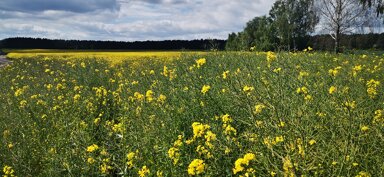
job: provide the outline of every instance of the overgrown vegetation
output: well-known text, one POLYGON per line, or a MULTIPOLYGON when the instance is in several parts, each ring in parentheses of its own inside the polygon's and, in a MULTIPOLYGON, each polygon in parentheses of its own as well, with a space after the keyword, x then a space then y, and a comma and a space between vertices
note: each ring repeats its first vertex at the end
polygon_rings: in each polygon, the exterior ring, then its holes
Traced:
POLYGON ((219 52, 201 56, 184 56, 177 60, 159 60, 150 58, 126 61, 112 67, 107 61, 91 59, 25 58, 15 60, 12 64, 0 69, 0 131, 0 163, 3 175, 12 176, 219 176, 362 176, 384 176, 383 142, 384 124, 383 66, 384 56, 370 55, 334 55, 327 53, 249 53, 243 52, 233 53, 219 52))

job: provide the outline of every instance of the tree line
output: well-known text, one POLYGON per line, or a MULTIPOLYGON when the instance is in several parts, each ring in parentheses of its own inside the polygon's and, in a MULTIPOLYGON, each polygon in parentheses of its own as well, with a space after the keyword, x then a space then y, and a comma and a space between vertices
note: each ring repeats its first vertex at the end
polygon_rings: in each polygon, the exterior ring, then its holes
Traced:
POLYGON ((101 49, 110 50, 213 50, 211 49, 220 50, 224 50, 226 40, 212 39, 188 40, 175 40, 153 41, 137 41, 133 42, 115 41, 104 41, 82 40, 72 40, 52 39, 36 38, 17 37, 13 38, 7 38, 0 41, 0 48, 21 49, 72 49, 103 50, 101 49))
POLYGON ((226 46, 226 50, 250 50, 250 49, 263 51, 274 50, 285 50, 289 51, 296 50, 301 50, 310 45, 316 48, 325 49, 329 49, 330 45, 335 52, 339 52, 343 48, 366 47, 346 41, 345 37, 351 37, 351 41, 362 36, 367 40, 369 39, 371 43, 366 44, 372 48, 382 48, 382 35, 368 34, 366 33, 374 33, 383 27, 384 19, 382 17, 384 6, 382 0, 276 0, 270 10, 268 15, 256 17, 249 21, 241 32, 229 34, 226 46), (354 36, 356 33, 367 34, 354 36), (373 36, 378 37, 373 40, 373 36), (322 47, 322 45, 327 45, 327 47, 322 47), (341 45, 348 45, 342 47, 341 45), (372 45, 378 43, 378 45, 372 45))

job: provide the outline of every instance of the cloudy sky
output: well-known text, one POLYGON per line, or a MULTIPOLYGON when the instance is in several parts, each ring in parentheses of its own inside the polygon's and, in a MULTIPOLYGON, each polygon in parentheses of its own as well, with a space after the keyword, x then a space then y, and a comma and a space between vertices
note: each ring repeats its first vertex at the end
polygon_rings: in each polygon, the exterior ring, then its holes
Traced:
POLYGON ((114 40, 125 41, 148 40, 216 38, 223 39, 227 38, 228 33, 241 31, 247 21, 254 17, 267 14, 272 5, 275 0, 0 0, 0 39, 19 36, 22 37, 38 37, 60 39, 114 40))

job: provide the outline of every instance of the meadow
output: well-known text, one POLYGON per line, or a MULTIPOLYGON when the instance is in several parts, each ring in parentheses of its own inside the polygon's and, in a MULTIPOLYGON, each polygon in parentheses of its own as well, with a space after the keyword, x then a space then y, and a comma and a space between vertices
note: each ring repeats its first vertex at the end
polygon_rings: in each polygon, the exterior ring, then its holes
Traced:
POLYGON ((0 164, 3 176, 203 176, 378 176, 384 176, 384 86, 384 55, 366 54, 336 54, 309 51, 295 53, 253 52, 230 52, 184 53, 176 56, 125 56, 114 62, 112 57, 106 59, 79 53, 73 57, 63 57, 59 55, 35 55, 14 57, 11 65, 0 68, 0 164))

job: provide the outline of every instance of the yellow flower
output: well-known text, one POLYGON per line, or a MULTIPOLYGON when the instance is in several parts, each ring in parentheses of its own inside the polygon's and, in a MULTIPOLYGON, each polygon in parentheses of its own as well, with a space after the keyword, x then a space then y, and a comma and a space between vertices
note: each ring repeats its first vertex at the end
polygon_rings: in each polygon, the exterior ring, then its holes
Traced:
POLYGON ((276 57, 277 58, 275 53, 270 51, 268 51, 267 54, 267 59, 268 67, 270 67, 270 65, 275 59, 276 61, 276 57))
POLYGON ((370 177, 372 176, 368 173, 363 171, 360 171, 358 175, 354 176, 357 177, 370 177))
POLYGON ((355 101, 348 101, 344 103, 344 106, 349 109, 353 109, 357 106, 356 105, 355 101))
POLYGON ((160 94, 157 100, 159 102, 163 104, 164 104, 165 101, 167 97, 165 95, 161 94, 160 94))
POLYGON ((194 138, 201 137, 203 136, 206 130, 210 128, 210 126, 205 124, 202 124, 198 122, 194 122, 192 125, 194 136, 193 136, 194 138))
POLYGON ((287 158, 283 158, 283 164, 284 176, 292 176, 293 172, 291 171, 293 171, 293 167, 294 167, 290 159, 288 158, 290 157, 285 157, 287 158))
POLYGON ((199 159, 195 159, 189 164, 188 169, 188 174, 191 175, 197 175, 203 173, 205 168, 205 164, 203 160, 199 159))
POLYGON ((173 164, 176 165, 178 161, 180 156, 179 149, 174 147, 171 147, 168 151, 168 157, 173 160, 173 164))
POLYGON ((353 67, 352 72, 353 76, 356 77, 358 72, 360 72, 362 70, 362 66, 361 65, 357 65, 353 67))
POLYGON ((112 167, 104 163, 101 165, 100 165, 99 169, 100 167, 100 172, 103 174, 107 174, 110 169, 112 169, 112 167))
POLYGON ((9 175, 10 176, 14 176, 14 171, 12 167, 10 166, 5 165, 3 168, 4 177, 7 177, 9 175))
POLYGON ((308 91, 307 87, 304 86, 304 87, 299 88, 295 91, 299 94, 302 94, 300 93, 307 94, 308 92, 308 91))
POLYGON ((329 89, 329 94, 332 94, 336 92, 337 90, 338 89, 334 86, 331 86, 329 89))
POLYGON ((208 142, 216 140, 216 134, 212 133, 214 132, 208 131, 207 130, 205 137, 206 141, 208 142))
POLYGON ((254 90, 254 87, 248 86, 244 86, 243 89, 244 92, 248 93, 254 90))
POLYGON ((224 154, 229 154, 231 151, 231 149, 227 147, 226 147, 224 152, 226 153, 224 154))
POLYGON ((94 124, 98 125, 100 123, 101 119, 99 118, 95 118, 97 119, 94 119, 93 123, 94 121, 94 124))
POLYGON ((262 104, 257 104, 255 107, 255 113, 258 114, 262 112, 262 111, 266 106, 262 104))
POLYGON ((14 94, 16 97, 17 97, 23 94, 24 92, 25 91, 21 88, 20 88, 16 90, 14 94))
POLYGON ((163 172, 159 170, 156 172, 156 176, 159 177, 163 177, 163 172))
POLYGON ((154 98, 153 97, 154 92, 152 90, 148 90, 146 93, 146 99, 148 102, 152 102, 154 98))
POLYGON ((227 124, 225 128, 224 126, 224 134, 228 136, 231 135, 236 135, 237 131, 236 129, 229 124, 228 125, 227 124))
POLYGON ((204 85, 201 90, 201 93, 205 95, 210 89, 211 87, 208 85, 204 85))
POLYGON ((310 145, 314 145, 316 142, 317 141, 313 139, 309 141, 309 143, 310 145))
POLYGON ((313 97, 310 95, 306 95, 304 98, 305 101, 309 101, 313 100, 313 97))
POLYGON ((148 166, 144 166, 138 171, 138 175, 141 177, 144 177, 148 174, 150 174, 150 170, 146 167, 148 166))
POLYGON ((79 100, 81 96, 78 94, 77 94, 73 97, 74 101, 78 101, 79 100))
POLYGON ((229 72, 228 70, 222 73, 222 77, 223 79, 227 79, 229 72))
POLYGON ((226 115, 221 116, 222 122, 225 123, 229 123, 233 121, 229 114, 224 114, 226 115))
POLYGON ((328 71, 329 75, 330 75, 334 77, 338 75, 339 71, 340 69, 341 71, 341 67, 339 66, 333 69, 331 69, 328 71))
POLYGON ((368 88, 367 89, 368 96, 373 99, 374 97, 375 99, 376 95, 378 95, 377 91, 377 87, 379 87, 380 83, 379 81, 374 81, 376 80, 372 79, 371 80, 366 83, 368 84, 366 84, 368 88))
POLYGON ((369 127, 367 126, 362 126, 361 129, 361 131, 365 132, 369 130, 369 127))
POLYGON ((248 166, 250 161, 255 159, 255 154, 251 153, 246 153, 248 154, 245 154, 243 158, 240 158, 235 161, 235 167, 232 169, 234 174, 238 174, 237 173, 242 171, 244 170, 246 166, 248 166))
POLYGON ((255 159, 255 154, 251 153, 248 153, 244 155, 244 160, 246 160, 248 162, 255 159))
POLYGON ((201 58, 197 60, 196 61, 197 67, 199 68, 206 63, 206 59, 205 58, 201 58))
POLYGON ((96 161, 91 157, 90 156, 87 160, 87 162, 90 164, 92 164, 96 161))
POLYGON ((98 145, 94 144, 89 146, 88 146, 86 151, 89 152, 93 152, 97 150, 98 150, 99 146, 98 148, 98 145))
POLYGON ((274 69, 273 71, 274 73, 278 73, 283 69, 279 67, 279 68, 274 69))
POLYGON ((281 143, 279 142, 284 142, 284 140, 283 136, 279 136, 275 137, 275 139, 274 144, 281 143))

